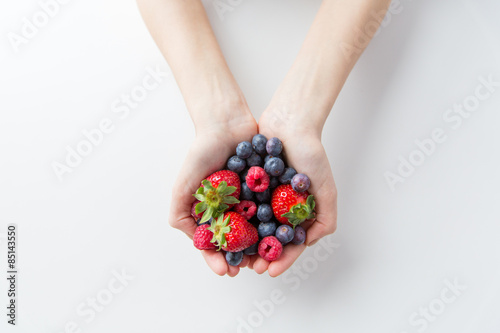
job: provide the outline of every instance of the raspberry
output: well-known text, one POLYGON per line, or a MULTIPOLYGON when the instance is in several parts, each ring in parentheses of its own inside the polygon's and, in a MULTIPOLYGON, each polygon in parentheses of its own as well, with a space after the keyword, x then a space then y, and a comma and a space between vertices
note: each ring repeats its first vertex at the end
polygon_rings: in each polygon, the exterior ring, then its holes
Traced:
POLYGON ((281 255, 283 247, 280 241, 276 237, 272 236, 268 236, 263 238, 259 244, 258 252, 261 257, 267 261, 271 262, 278 259, 281 255))
POLYGON ((201 201, 195 200, 195 201, 192 205, 191 210, 191 215, 194 219, 199 220, 197 219, 201 219, 201 218, 203 214, 204 213, 196 214, 195 209, 196 205, 201 201))
POLYGON ((195 231, 193 238, 193 242, 195 247, 200 250, 204 250, 215 249, 217 248, 215 244, 211 243, 211 241, 213 237, 213 233, 209 230, 206 229, 211 226, 207 224, 203 224, 205 225, 198 226, 195 231))
POLYGON ((242 216, 247 220, 251 219, 256 213, 257 209, 257 208, 256 204, 252 201, 244 200, 234 206, 234 211, 238 213, 242 216))
POLYGON ((269 176, 263 168, 256 166, 249 168, 246 178, 246 183, 249 188, 254 192, 264 192, 269 186, 270 181, 269 176))

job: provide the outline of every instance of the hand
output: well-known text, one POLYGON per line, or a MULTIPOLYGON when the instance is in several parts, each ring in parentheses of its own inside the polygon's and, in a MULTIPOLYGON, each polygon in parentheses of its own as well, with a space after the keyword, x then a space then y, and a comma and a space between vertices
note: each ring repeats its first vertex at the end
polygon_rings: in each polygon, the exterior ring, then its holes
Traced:
MULTIPOLYGON (((219 114, 230 115, 226 117, 214 117, 210 122, 206 121, 201 124, 197 124, 197 132, 196 137, 189 150, 180 172, 173 187, 170 211, 169 222, 172 227, 179 229, 192 239, 197 225, 191 214, 191 206, 195 200, 192 194, 200 187, 200 181, 216 171, 224 167, 228 157, 234 154, 234 150, 237 144, 243 141, 251 139, 257 132, 257 123, 245 105, 240 113, 234 109, 230 109, 226 112, 212 112, 212 115, 219 114)), ((223 252, 214 250, 201 250, 202 254, 208 265, 216 274, 221 275, 227 274, 232 277, 237 275, 241 267, 246 267, 249 261, 248 255, 245 257, 239 267, 229 266, 226 262, 223 252)))
POLYGON ((314 221, 307 221, 301 224, 307 231, 307 238, 305 243, 301 245, 286 244, 280 258, 270 263, 259 257, 253 258, 248 266, 260 274, 268 270, 270 276, 276 277, 287 270, 308 246, 314 245, 318 240, 327 235, 335 232, 337 224, 337 192, 330 165, 321 141, 321 129, 310 125, 299 114, 309 114, 288 109, 271 107, 264 112, 259 122, 259 132, 268 138, 277 137, 281 139, 285 148, 284 152, 286 161, 299 172, 308 175, 311 181, 309 192, 315 196, 316 202, 316 217, 314 221))

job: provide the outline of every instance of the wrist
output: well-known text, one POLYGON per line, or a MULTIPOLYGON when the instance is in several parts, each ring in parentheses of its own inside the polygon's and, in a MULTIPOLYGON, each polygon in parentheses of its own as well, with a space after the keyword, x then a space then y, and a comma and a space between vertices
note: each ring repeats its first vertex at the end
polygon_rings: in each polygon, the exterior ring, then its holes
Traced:
POLYGON ((222 101, 212 99, 196 107, 189 110, 198 136, 216 135, 237 134, 239 130, 247 131, 252 128, 255 132, 257 127, 256 122, 245 100, 235 96, 222 101))
POLYGON ((264 122, 266 127, 282 135, 287 135, 314 136, 321 139, 323 127, 326 120, 331 109, 330 105, 311 95, 300 94, 300 92, 292 92, 278 91, 273 98, 263 115, 259 123, 264 122))

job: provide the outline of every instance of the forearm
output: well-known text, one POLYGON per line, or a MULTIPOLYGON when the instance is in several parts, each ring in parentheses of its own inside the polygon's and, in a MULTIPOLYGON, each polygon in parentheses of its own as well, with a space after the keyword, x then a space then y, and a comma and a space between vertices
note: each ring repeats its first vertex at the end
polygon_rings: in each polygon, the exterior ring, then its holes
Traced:
POLYGON ((296 118, 298 122, 316 130, 320 133, 324 123, 337 97, 354 65, 372 37, 382 20, 391 0, 324 0, 299 53, 292 67, 283 82, 278 89, 271 103, 272 107, 280 108, 286 112, 293 112, 288 116, 296 118))
POLYGON ((182 1, 176 0, 137 0, 143 18, 153 38, 169 64, 179 86, 191 116, 196 126, 205 122, 209 119, 224 118, 230 117, 225 110, 237 109, 246 104, 243 96, 227 65, 213 32, 201 1, 197 0, 182 1))

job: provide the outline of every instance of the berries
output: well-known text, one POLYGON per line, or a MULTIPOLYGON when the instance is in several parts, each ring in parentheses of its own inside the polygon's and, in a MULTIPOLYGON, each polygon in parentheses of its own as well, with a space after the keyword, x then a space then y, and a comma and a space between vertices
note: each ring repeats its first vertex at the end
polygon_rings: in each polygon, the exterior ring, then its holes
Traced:
POLYGON ((297 172, 294 168, 288 167, 289 168, 285 168, 284 172, 279 176, 279 182, 282 184, 290 184, 292 179, 297 173, 297 172))
POLYGON ((280 182, 278 177, 271 177, 270 179, 270 183, 269 187, 272 189, 273 189, 280 185, 280 182))
POLYGON ((205 222, 201 222, 201 218, 197 219, 196 222, 197 226, 205 225, 206 224, 210 226, 212 221, 213 221, 213 218, 211 218, 207 221, 205 222))
POLYGON ((260 204, 257 211, 257 218, 262 222, 268 222, 273 216, 273 212, 271 206, 268 204, 260 204))
POLYGON ((306 232, 304 228, 299 225, 300 226, 296 226, 294 232, 294 236, 291 242, 296 245, 299 245, 304 243, 306 239, 306 232))
POLYGON ((251 219, 256 213, 257 212, 257 208, 256 204, 252 201, 244 200, 239 203, 235 205, 233 209, 247 220, 251 219))
POLYGON ((252 139, 252 145, 254 149, 257 153, 262 155, 266 153, 266 149, 267 139, 264 135, 260 134, 256 134, 252 139))
POLYGON ((227 167, 228 169, 237 173, 238 173, 244 170, 246 166, 246 161, 236 155, 234 155, 229 159, 227 163, 227 167))
POLYGON ((214 173, 201 182, 201 186, 193 196, 200 201, 195 207, 195 214, 199 214, 203 213, 201 220, 202 223, 207 221, 212 217, 217 217, 235 204, 239 202, 239 198, 241 190, 241 185, 238 174, 229 170, 222 170, 214 173))
POLYGON ((195 230, 195 232, 193 237, 193 241, 194 245, 197 249, 202 250, 216 249, 216 248, 215 244, 211 243, 211 241, 213 237, 213 233, 207 228, 211 227, 207 224, 203 224, 205 225, 198 226, 195 230))
POLYGON ((239 158, 244 159, 246 159, 250 157, 250 156, 253 152, 253 148, 251 143, 247 141, 242 141, 244 142, 239 143, 237 147, 236 148, 236 154, 239 158))
POLYGON ((304 192, 308 190, 309 188, 311 183, 309 178, 306 174, 298 173, 292 178, 291 183, 293 189, 298 192, 304 192))
POLYGON ((245 182, 246 180, 246 176, 248 172, 249 168, 248 166, 247 168, 246 168, 241 172, 240 173, 240 178, 241 182, 245 182))
POLYGON ((225 256, 227 263, 232 266, 237 266, 242 262, 243 256, 243 251, 239 251, 241 252, 227 252, 225 256))
POLYGON ((282 151, 283 147, 282 142, 276 137, 272 137, 274 138, 269 139, 266 144, 266 150, 269 155, 277 157, 282 151))
POLYGON ((246 162, 249 167, 254 166, 261 166, 262 164, 262 159, 260 155, 259 155, 255 152, 253 152, 249 158, 247 158, 246 162))
POLYGON ((262 203, 266 203, 270 202, 271 198, 271 193, 269 188, 263 192, 259 192, 255 193, 255 196, 258 202, 262 203))
POLYGON ((254 192, 251 191, 246 183, 245 182, 241 184, 241 193, 240 198, 243 200, 253 200, 254 196, 254 192))
POLYGON ((283 224, 287 224, 291 226, 295 226, 305 221, 305 220, 314 218, 314 213, 315 203, 314 196, 310 195, 307 191, 300 193, 294 190, 291 185, 280 185, 274 190, 271 201, 271 205, 275 216, 278 221, 283 224))
POLYGON ((195 203, 194 201, 191 207, 191 216, 196 219, 200 219, 202 218, 202 214, 200 213, 201 214, 196 214, 195 207, 196 209, 196 205, 201 201, 195 200, 195 203))
POLYGON ((274 156, 269 155, 265 155, 267 156, 264 158, 264 164, 267 163, 268 160, 274 156))
POLYGON ((219 249, 221 248, 226 251, 231 252, 238 252, 243 250, 258 241, 258 234, 256 228, 239 214, 235 212, 227 212, 221 216, 207 229, 213 232, 213 237, 211 242, 218 245, 219 249))
POLYGON ((282 244, 286 244, 290 242, 293 239, 294 235, 294 230, 288 225, 283 224, 279 226, 276 230, 275 236, 282 244))
POLYGON ((256 166, 252 166, 249 170, 246 177, 246 183, 250 190, 254 192, 264 192, 269 186, 270 181, 269 176, 263 168, 256 166))
POLYGON ((227 263, 232 266, 240 265, 245 255, 254 256, 258 254, 267 261, 279 260, 284 246, 290 244, 303 244, 306 239, 306 231, 299 224, 308 219, 314 218, 315 200, 307 191, 311 183, 307 176, 299 173, 292 167, 287 167, 284 157, 283 144, 278 138, 274 137, 269 140, 261 134, 257 134, 250 141, 241 141, 236 148, 236 155, 231 156, 226 162, 227 170, 216 171, 201 182, 201 186, 194 195, 196 199, 191 208, 191 213, 197 225, 193 239, 194 246, 201 250, 223 250, 227 263))
POLYGON ((264 168, 267 173, 272 176, 279 176, 284 172, 284 168, 285 168, 283 160, 277 157, 272 157, 265 163, 264 168))
POLYGON ((257 242, 249 247, 243 251, 244 254, 249 255, 254 255, 258 253, 258 247, 259 243, 257 242))
POLYGON ((264 237, 259 244, 258 252, 261 257, 270 262, 278 259, 281 255, 283 248, 282 244, 280 242, 276 237, 272 236, 264 237))
POLYGON ((259 237, 263 238, 265 237, 274 235, 276 231, 277 227, 276 223, 274 222, 263 222, 259 224, 258 229, 257 227, 259 237))

